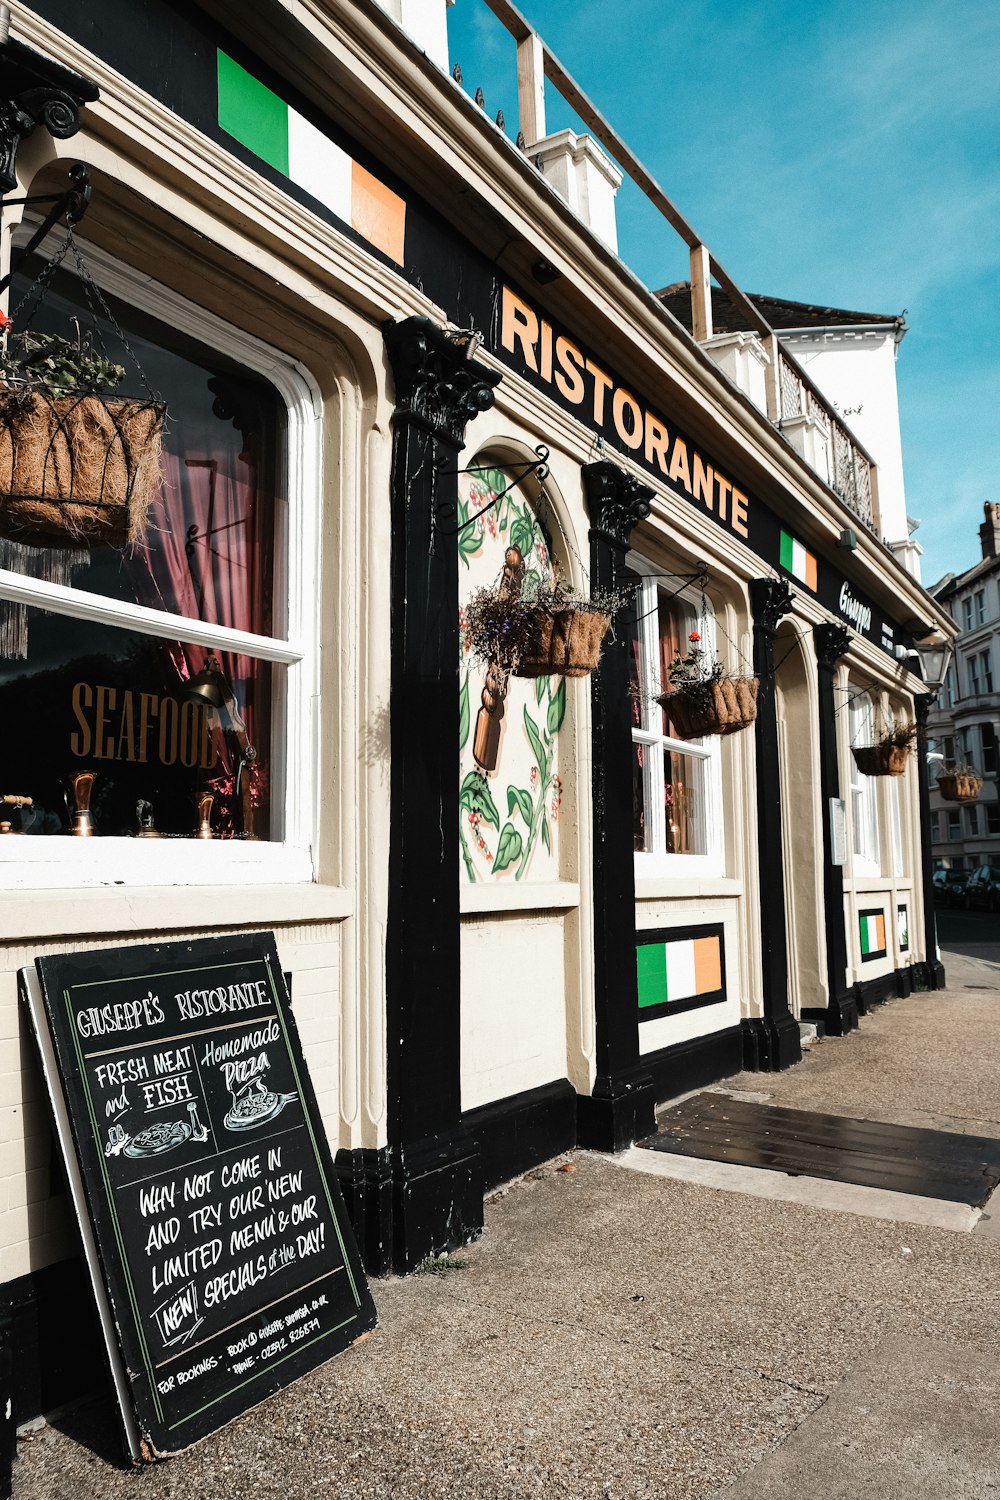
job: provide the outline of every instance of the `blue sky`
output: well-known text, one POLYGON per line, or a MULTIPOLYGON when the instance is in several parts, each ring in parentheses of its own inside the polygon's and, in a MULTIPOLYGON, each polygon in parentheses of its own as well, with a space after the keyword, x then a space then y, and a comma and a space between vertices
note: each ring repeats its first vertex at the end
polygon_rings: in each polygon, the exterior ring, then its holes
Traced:
MULTIPOLYGON (((677 7, 660 0, 519 0, 523 12, 745 290, 871 312, 906 313, 909 328, 897 364, 908 512, 919 519, 925 584, 977 561, 983 500, 1000 500, 1000 7, 995 0, 830 0, 749 6, 730 0, 689 0, 677 7)), ((513 43, 482 0, 458 0, 448 14, 451 59, 461 63, 469 92, 482 85, 490 115, 503 108, 511 135, 518 128, 513 43)), ((619 198, 619 237, 622 256, 652 288, 687 276, 686 249, 636 189, 625 188, 619 198)), ((547 88, 549 130, 575 123, 547 88)))

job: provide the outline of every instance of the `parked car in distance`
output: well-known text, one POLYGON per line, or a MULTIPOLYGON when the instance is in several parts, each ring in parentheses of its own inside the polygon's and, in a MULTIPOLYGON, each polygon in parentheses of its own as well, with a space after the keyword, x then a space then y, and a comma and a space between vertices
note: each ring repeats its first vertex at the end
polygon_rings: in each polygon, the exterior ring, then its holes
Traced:
POLYGON ((966 910, 980 908, 995 912, 1000 912, 1000 869, 986 864, 970 872, 964 886, 963 903, 966 910))
POLYGON ((951 907, 961 905, 968 873, 962 870, 940 869, 933 873, 932 879, 936 903, 951 907))

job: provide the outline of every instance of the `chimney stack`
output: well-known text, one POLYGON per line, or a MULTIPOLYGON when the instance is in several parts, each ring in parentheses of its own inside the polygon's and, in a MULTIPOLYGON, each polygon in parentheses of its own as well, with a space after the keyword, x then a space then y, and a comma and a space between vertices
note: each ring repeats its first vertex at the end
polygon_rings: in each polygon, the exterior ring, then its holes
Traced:
POLYGON ((992 502, 985 502, 984 507, 985 520, 979 529, 983 559, 994 558, 1000 556, 1000 504, 992 502))

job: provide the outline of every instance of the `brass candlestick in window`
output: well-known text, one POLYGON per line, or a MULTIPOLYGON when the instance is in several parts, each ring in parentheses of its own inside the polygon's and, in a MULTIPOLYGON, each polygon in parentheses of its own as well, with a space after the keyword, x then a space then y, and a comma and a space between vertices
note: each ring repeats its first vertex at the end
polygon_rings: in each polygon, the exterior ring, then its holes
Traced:
MULTIPOLYGON (((499 752, 500 737, 510 673, 508 669, 492 660, 488 666, 481 696, 481 706, 477 716, 472 754, 477 766, 486 774, 496 770, 499 752)), ((516 598, 520 596, 525 572, 525 565, 521 551, 514 546, 506 550, 502 577, 497 592, 501 597, 516 598)))
POLYGON ((139 799, 136 806, 136 814, 138 826, 138 836, 144 838, 160 838, 162 834, 154 827, 153 807, 149 800, 139 799))
POLYGON ((92 790, 97 773, 86 771, 80 771, 70 775, 69 779, 72 790, 73 800, 70 833, 76 836, 92 836, 94 831, 90 805, 92 790))
POLYGON ((196 799, 198 820, 195 836, 200 839, 211 839, 215 837, 211 824, 211 815, 214 798, 212 793, 204 792, 199 794, 196 799))
POLYGON ((223 670, 219 657, 212 651, 206 658, 204 667, 183 686, 182 695, 186 700, 204 704, 220 713, 224 711, 229 729, 236 741, 239 753, 234 781, 234 791, 241 808, 243 825, 242 836, 247 839, 255 839, 250 768, 257 758, 257 751, 250 741, 245 723, 240 711, 232 684, 223 670))

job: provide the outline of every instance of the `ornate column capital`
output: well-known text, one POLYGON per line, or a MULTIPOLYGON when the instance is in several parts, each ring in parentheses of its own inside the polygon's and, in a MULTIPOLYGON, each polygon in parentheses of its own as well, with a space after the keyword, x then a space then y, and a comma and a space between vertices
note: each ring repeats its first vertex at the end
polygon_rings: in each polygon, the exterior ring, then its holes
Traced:
POLYGON ((821 667, 832 669, 839 658, 848 653, 853 636, 849 629, 834 622, 826 622, 814 625, 814 637, 818 663, 821 667))
POLYGON ((46 57, 23 43, 8 38, 0 47, 0 192, 8 192, 17 187, 16 157, 19 144, 41 124, 56 139, 67 139, 81 129, 80 106, 97 100, 100 90, 94 81, 46 57))
POLYGON ((783 580, 774 578, 753 579, 749 586, 751 604, 755 630, 761 630, 773 636, 783 616, 791 612, 793 604, 794 596, 788 583, 783 580))
POLYGON ((459 450, 464 444, 466 423, 494 405, 494 389, 502 377, 471 357, 478 342, 473 335, 449 333, 427 318, 414 316, 401 321, 383 323, 383 333, 396 387, 395 420, 410 421, 459 450))
POLYGON ((622 551, 628 547, 632 529, 649 515, 655 490, 608 459, 584 465, 582 470, 587 508, 592 522, 590 540, 599 539, 622 551))

